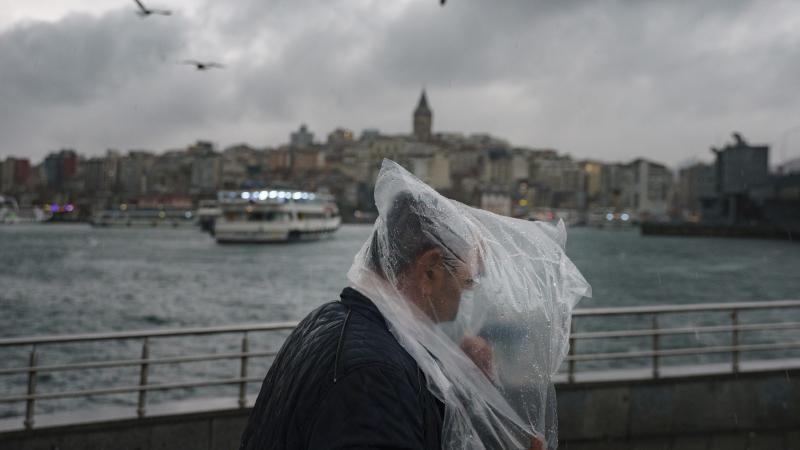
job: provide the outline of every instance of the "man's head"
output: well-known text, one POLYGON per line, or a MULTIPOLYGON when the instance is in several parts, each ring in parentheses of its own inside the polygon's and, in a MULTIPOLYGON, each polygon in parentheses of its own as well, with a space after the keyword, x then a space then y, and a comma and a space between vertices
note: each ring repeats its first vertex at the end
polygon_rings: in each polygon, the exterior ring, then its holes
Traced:
POLYGON ((413 303, 434 322, 450 322, 456 317, 463 292, 473 288, 479 265, 478 247, 468 239, 467 225, 454 207, 447 200, 443 202, 428 194, 415 194, 405 191, 395 196, 382 219, 385 232, 375 232, 369 249, 370 266, 373 271, 394 284, 408 300, 413 303))

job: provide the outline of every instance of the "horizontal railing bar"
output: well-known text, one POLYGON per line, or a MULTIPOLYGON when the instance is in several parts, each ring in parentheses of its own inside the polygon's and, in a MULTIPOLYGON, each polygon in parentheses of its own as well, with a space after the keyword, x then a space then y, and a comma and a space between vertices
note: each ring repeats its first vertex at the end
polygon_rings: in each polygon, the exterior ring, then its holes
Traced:
POLYGON ((0 369, 0 375, 5 375, 19 373, 26 373, 31 371, 44 372, 100 368, 107 368, 131 366, 136 366, 146 363, 151 365, 160 364, 194 362, 218 360, 231 359, 237 359, 243 357, 263 357, 274 356, 278 353, 275 351, 261 351, 263 352, 231 353, 217 353, 187 356, 143 359, 118 360, 112 361, 92 362, 37 366, 33 368, 29 367, 31 366, 0 369))
POLYGON ((749 351, 778 350, 783 349, 800 348, 800 342, 784 343, 752 344, 745 345, 729 346, 694 347, 675 349, 669 349, 654 351, 650 350, 630 352, 592 353, 577 355, 568 355, 564 360, 571 361, 586 361, 599 360, 622 359, 643 358, 655 356, 677 356, 696 355, 716 353, 729 353, 736 350, 740 352, 749 351))
POLYGON ((780 300, 778 301, 736 302, 726 302, 697 304, 624 307, 594 308, 581 308, 575 309, 572 313, 573 317, 594 316, 623 315, 633 315, 688 312, 707 311, 721 311, 744 310, 766 309, 789 308, 800 307, 800 300, 780 300))
POLYGON ((735 325, 727 325, 696 327, 666 328, 654 330, 648 329, 617 331, 581 332, 572 333, 571 337, 576 340, 627 337, 637 337, 659 335, 690 334, 703 333, 712 333, 730 331, 736 330, 741 331, 762 331, 792 329, 800 329, 800 322, 788 322, 784 323, 768 323, 735 325))
POLYGON ((143 391, 151 391, 210 386, 218 385, 260 382, 264 378, 254 377, 246 378, 233 378, 205 381, 176 383, 154 384, 142 386, 131 386, 112 388, 71 391, 37 394, 33 395, 20 395, 16 396, 0 397, 0 403, 4 403, 17 402, 29 400, 45 400, 63 398, 88 396, 97 395, 106 395, 127 393, 143 391))
MULTIPOLYGON (((156 330, 145 330, 122 332, 92 333, 67 335, 54 335, 34 337, 16 337, 0 339, 0 347, 41 344, 130 339, 203 335, 244 332, 271 331, 294 329, 298 322, 293 321, 274 323, 235 325, 156 330)), ((709 311, 719 311, 786 308, 800 307, 800 300, 782 300, 780 301, 746 302, 708 303, 704 304, 670 305, 631 307, 593 308, 577 309, 572 312, 574 317, 621 315, 631 315, 709 311)))
MULTIPOLYGON (((142 386, 133 386, 99 389, 84 390, 0 397, 0 403, 18 402, 29 400, 43 400, 96 395, 106 395, 145 391, 165 390, 231 384, 259 382, 263 379, 259 377, 250 377, 248 378, 235 378, 177 383, 154 384, 142 386)), ((754 344, 735 346, 725 346, 671 349, 651 351, 605 353, 597 353, 581 355, 573 355, 567 356, 566 360, 583 361, 651 357, 656 355, 661 357, 666 356, 679 356, 716 353, 726 353, 736 350, 741 352, 746 351, 775 350, 781 349, 800 348, 800 342, 783 343, 754 344)))
POLYGON ((117 340, 145 338, 171 337, 195 335, 204 335, 228 333, 289 330, 293 329, 298 322, 292 321, 290 322, 283 322, 260 324, 233 325, 210 327, 196 327, 176 329, 154 330, 145 330, 122 332, 92 333, 67 335, 54 335, 34 337, 20 337, 0 339, 0 347, 40 344, 65 343, 71 342, 117 340))

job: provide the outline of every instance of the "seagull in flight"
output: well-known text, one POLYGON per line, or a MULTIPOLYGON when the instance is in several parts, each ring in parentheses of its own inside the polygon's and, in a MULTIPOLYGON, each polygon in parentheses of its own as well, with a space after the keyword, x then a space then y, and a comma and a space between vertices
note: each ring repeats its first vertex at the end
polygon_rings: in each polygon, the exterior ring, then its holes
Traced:
POLYGON ((186 60, 181 63, 184 64, 191 65, 195 66, 198 71, 204 71, 213 68, 224 68, 224 65, 216 62, 204 62, 193 60, 186 60))
POLYGON ((137 12, 138 15, 144 18, 152 14, 162 15, 166 16, 171 15, 171 11, 167 10, 153 9, 149 9, 143 5, 143 3, 139 0, 134 0, 137 5, 138 5, 139 9, 137 12))

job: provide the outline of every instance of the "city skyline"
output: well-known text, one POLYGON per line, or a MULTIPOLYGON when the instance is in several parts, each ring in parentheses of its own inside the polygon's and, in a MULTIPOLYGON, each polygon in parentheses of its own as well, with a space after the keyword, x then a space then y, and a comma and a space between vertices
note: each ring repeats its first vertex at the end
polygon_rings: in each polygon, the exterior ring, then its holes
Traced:
POLYGON ((388 134, 410 134, 409 112, 424 85, 435 114, 434 132, 489 133, 522 147, 553 148, 579 159, 622 161, 642 157, 676 167, 689 160, 712 161, 710 147, 723 145, 733 130, 774 149, 771 165, 800 156, 800 130, 792 118, 798 94, 793 84, 798 51, 800 6, 791 2, 722 2, 699 5, 574 3, 567 5, 530 2, 503 9, 469 2, 402 2, 389 6, 353 1, 332 6, 321 2, 218 4, 165 0, 151 6, 174 10, 173 17, 138 18, 132 2, 98 2, 86 0, 65 5, 50 0, 2 7, 11 13, 0 20, 0 98, 1 158, 16 156, 37 161, 59 148, 73 148, 88 156, 100 156, 109 148, 167 150, 204 138, 224 146, 245 142, 260 147, 278 147, 301 122, 321 135, 341 126, 356 131, 375 127, 388 134), (199 73, 178 62, 191 58, 220 60, 225 70, 199 73))

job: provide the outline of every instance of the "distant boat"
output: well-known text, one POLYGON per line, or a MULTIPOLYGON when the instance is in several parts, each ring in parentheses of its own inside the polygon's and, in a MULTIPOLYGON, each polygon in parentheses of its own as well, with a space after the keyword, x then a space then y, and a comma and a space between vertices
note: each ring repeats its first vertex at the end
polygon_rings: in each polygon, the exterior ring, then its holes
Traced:
POLYGON ((18 223, 19 209, 18 205, 16 201, 13 197, 5 197, 0 195, 0 224, 5 224, 18 223))
POLYGON ((283 242, 318 239, 332 236, 341 225, 341 217, 333 196, 325 194, 301 191, 272 189, 257 191, 223 191, 218 194, 218 202, 221 212, 214 225, 214 235, 218 243, 246 243, 283 242))
POLYGON ((588 225, 600 228, 628 228, 638 224, 638 217, 632 211, 600 208, 596 208, 590 212, 588 219, 588 225))
POLYGON ((214 225, 216 220, 222 213, 222 211, 217 200, 210 200, 200 200, 197 211, 197 222, 203 231, 214 233, 214 225))
POLYGON ((47 219, 45 212, 41 209, 37 207, 20 208, 15 198, 10 196, 6 196, 0 195, 0 224, 12 224, 35 223, 41 223, 47 219))
POLYGON ((563 209, 541 208, 533 208, 528 215, 528 220, 551 222, 562 220, 564 221, 565 225, 570 227, 584 225, 586 224, 585 215, 575 209, 563 209))
POLYGON ((179 208, 153 208, 139 209, 131 207, 120 207, 122 208, 102 211, 94 215, 91 221, 92 226, 101 227, 175 227, 194 226, 196 222, 195 214, 193 211, 179 208))

